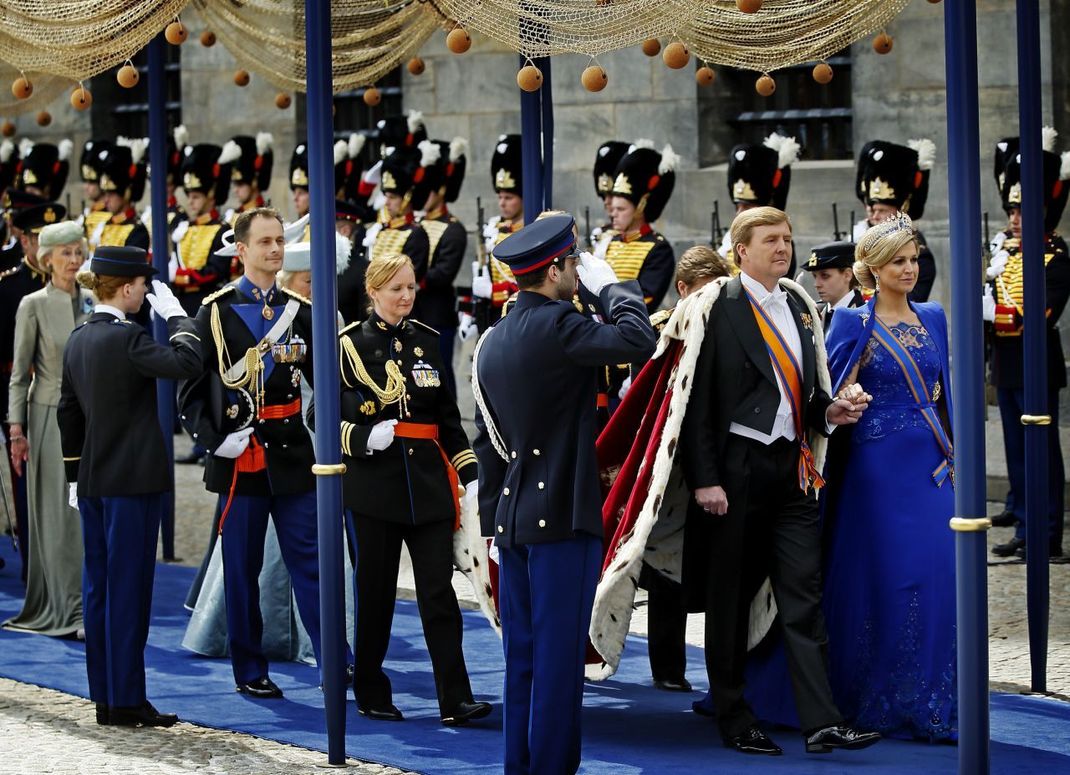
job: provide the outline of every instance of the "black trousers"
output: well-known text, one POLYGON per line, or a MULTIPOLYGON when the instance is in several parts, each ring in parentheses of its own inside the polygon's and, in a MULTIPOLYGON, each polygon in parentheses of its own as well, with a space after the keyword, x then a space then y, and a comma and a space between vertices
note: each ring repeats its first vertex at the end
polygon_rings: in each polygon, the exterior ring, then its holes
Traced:
POLYGON ((652 567, 643 563, 639 583, 648 593, 648 650, 652 676, 654 680, 682 682, 686 671, 686 646, 685 641, 687 617, 682 586, 659 573, 652 567))
POLYGON ((833 701, 827 675, 827 636, 821 605, 821 541, 816 497, 801 492, 797 472, 799 445, 782 439, 768 445, 731 434, 721 471, 728 502, 727 515, 705 515, 709 522, 709 571, 706 581, 706 659, 711 695, 717 710, 719 727, 725 737, 740 734, 757 721, 744 697, 744 671, 746 662, 750 598, 765 574, 771 578, 798 714, 804 732, 843 721, 833 701))
POLYGON ((358 708, 379 708, 392 703, 391 684, 382 667, 388 648, 395 604, 401 547, 404 541, 412 560, 417 601, 434 676, 441 715, 449 716, 459 704, 473 700, 462 649, 462 617, 452 585, 452 521, 441 521, 419 526, 411 526, 355 515, 353 520, 357 559, 354 576, 356 604, 354 647, 355 666, 354 693, 358 708))

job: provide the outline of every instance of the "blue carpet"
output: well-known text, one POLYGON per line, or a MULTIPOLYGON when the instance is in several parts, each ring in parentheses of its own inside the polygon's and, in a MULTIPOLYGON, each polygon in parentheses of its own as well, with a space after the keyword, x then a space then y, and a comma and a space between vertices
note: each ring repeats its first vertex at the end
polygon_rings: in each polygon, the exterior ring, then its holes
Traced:
MULTIPOLYGON (((583 773, 696 772, 726 774, 752 767, 767 775, 850 774, 957 773, 957 750, 952 746, 886 741, 866 751, 806 757, 799 734, 784 730, 772 733, 787 755, 778 759, 746 759, 721 747, 713 722, 689 711, 693 695, 668 694, 651 689, 644 640, 633 638, 615 679, 587 687, 584 714, 583 773)), ((499 772, 502 750, 500 703, 503 665, 500 642, 477 612, 465 612, 465 649, 475 694, 496 704, 493 715, 464 729, 446 729, 439 724, 433 684, 415 603, 398 601, 387 667, 393 681, 395 702, 408 717, 404 723, 371 722, 357 714, 351 698, 347 706, 347 754, 423 773, 499 772)), ((149 697, 159 708, 196 724, 232 730, 314 749, 326 750, 322 701, 316 669, 295 663, 273 664, 271 674, 287 695, 283 701, 253 701, 234 693, 229 661, 196 657, 178 646, 188 618, 181 605, 194 571, 189 568, 161 565, 157 569, 153 616, 147 655, 149 697)), ((992 772, 1047 773, 1070 772, 1070 704, 1016 695, 992 695, 992 772)), ((0 675, 81 696, 88 696, 83 647, 80 643, 0 630, 0 675)), ((0 620, 16 614, 21 605, 22 588, 8 541, 0 549, 8 564, 0 573, 0 620)), ((697 683, 704 674, 701 650, 689 649, 688 675, 697 683)))

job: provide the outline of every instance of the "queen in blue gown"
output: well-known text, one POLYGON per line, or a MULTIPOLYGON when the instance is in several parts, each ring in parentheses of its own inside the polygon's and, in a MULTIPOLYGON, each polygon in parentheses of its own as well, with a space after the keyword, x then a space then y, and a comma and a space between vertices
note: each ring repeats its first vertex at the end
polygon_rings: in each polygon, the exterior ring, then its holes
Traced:
POLYGON ((899 216, 869 229, 857 246, 855 272, 864 286, 877 287, 879 293, 863 307, 837 311, 828 334, 829 369, 837 395, 854 382, 873 397, 867 410, 853 428, 841 469, 831 472, 825 512, 827 544, 824 602, 829 639, 830 681, 839 709, 856 725, 895 737, 935 740, 957 739, 954 548, 949 522, 954 510, 947 325, 942 308, 936 303, 911 304, 906 298, 917 279, 917 247, 909 217, 899 216))

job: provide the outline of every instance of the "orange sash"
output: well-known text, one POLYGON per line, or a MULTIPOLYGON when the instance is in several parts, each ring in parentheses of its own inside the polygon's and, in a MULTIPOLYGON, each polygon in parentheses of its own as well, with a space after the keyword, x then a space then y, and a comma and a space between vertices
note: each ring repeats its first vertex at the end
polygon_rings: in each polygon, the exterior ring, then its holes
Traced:
POLYGON ((451 463, 439 441, 439 429, 437 424, 404 422, 398 422, 394 429, 396 437, 405 438, 433 440, 438 448, 446 469, 447 476, 450 483, 453 503, 455 507, 455 516, 454 531, 460 528, 461 510, 458 490, 460 486, 458 473, 451 463))
POLYGON ((805 430, 802 370, 775 323, 747 291, 754 316, 770 356, 774 368, 789 396, 796 435, 800 445, 798 468, 799 485, 805 494, 812 487, 818 491, 825 483, 820 473, 808 444, 805 430))

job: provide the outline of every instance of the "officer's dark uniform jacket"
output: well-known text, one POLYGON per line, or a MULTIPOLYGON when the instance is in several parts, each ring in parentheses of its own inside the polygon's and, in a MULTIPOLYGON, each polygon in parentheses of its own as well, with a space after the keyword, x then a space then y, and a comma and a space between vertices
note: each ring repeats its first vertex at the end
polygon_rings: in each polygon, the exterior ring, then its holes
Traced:
POLYGON ((167 323, 172 346, 158 345, 142 326, 99 311, 72 332, 65 349, 61 393, 57 414, 67 479, 77 483, 80 497, 109 497, 151 494, 169 491, 174 486, 165 445, 157 417, 155 378, 190 379, 202 372, 202 354, 194 322, 188 318, 171 318, 167 323), (132 433, 138 441, 131 445, 132 433))
POLYGON ((460 485, 473 481, 477 474, 476 459, 463 429, 456 401, 444 384, 438 332, 417 321, 408 318, 395 327, 388 324, 373 312, 366 321, 345 327, 340 334, 342 395, 341 402, 341 442, 347 470, 343 478, 344 503, 357 515, 408 525, 420 525, 457 518, 454 496, 443 455, 457 472, 460 485), (392 419, 420 425, 437 425, 439 442, 429 438, 406 438, 400 429, 388 449, 367 454, 367 442, 374 423, 392 419), (382 391, 398 385, 388 377, 387 363, 397 366, 389 372, 402 375, 404 396, 384 396, 382 391))
POLYGON ((636 236, 615 235, 607 245, 605 258, 621 281, 638 280, 649 313, 653 313, 661 303, 671 283, 676 267, 673 249, 663 236, 644 224, 636 236))
POLYGON ((490 422, 499 430, 508 460, 501 459, 478 412, 476 425, 482 429, 475 445, 480 463, 480 508, 482 532, 504 547, 570 539, 578 532, 602 536, 601 497, 595 447, 597 428, 595 399, 600 365, 649 359, 656 342, 637 281, 606 286, 598 297, 612 324, 598 323, 582 315, 570 301, 553 301, 535 292, 521 291, 514 308, 484 335, 475 366, 490 422))
MULTIPOLYGON (((992 340, 992 381, 995 387, 1020 390, 1024 385, 1022 336, 1023 318, 1023 280, 1020 241, 1008 234, 1002 242, 1002 248, 1010 254, 1003 272, 988 283, 993 287, 993 295, 997 303, 995 331, 992 340)), ((1057 323, 1070 298, 1070 255, 1065 240, 1055 232, 1046 235, 1045 260, 1045 273, 1047 337, 1046 343, 1048 383, 1050 389, 1066 388, 1067 380, 1063 350, 1057 323)))
POLYGON ((347 324, 363 320, 367 317, 370 303, 365 287, 365 279, 368 262, 363 242, 366 231, 363 224, 358 224, 351 237, 352 245, 349 263, 346 269, 338 276, 337 283, 338 309, 347 324))
POLYGON ((463 225, 443 207, 429 214, 419 222, 428 237, 430 258, 426 274, 420 284, 420 291, 417 297, 416 316, 434 328, 457 328, 457 320, 455 294, 453 285, 461 266, 467 247, 467 234, 463 225))
POLYGON ((312 379, 311 301, 291 291, 272 289, 268 302, 273 317, 265 319, 263 293, 244 277, 206 298, 197 316, 197 330, 204 346, 205 374, 181 386, 179 397, 181 420, 194 439, 213 452, 227 436, 252 420, 255 442, 263 447, 267 469, 254 472, 243 471, 234 479, 235 460, 208 455, 203 478, 209 491, 227 494, 235 481, 235 494, 260 496, 301 494, 313 490, 315 483, 311 468, 314 462, 313 444, 302 420, 305 408, 301 404, 301 379, 312 379), (226 389, 220 376, 220 344, 225 343, 223 370, 240 360, 265 337, 291 300, 299 304, 297 315, 273 348, 267 348, 260 360, 264 365, 262 399, 256 407, 255 380, 240 390, 226 389), (219 328, 213 332, 214 313, 219 321, 219 328))

